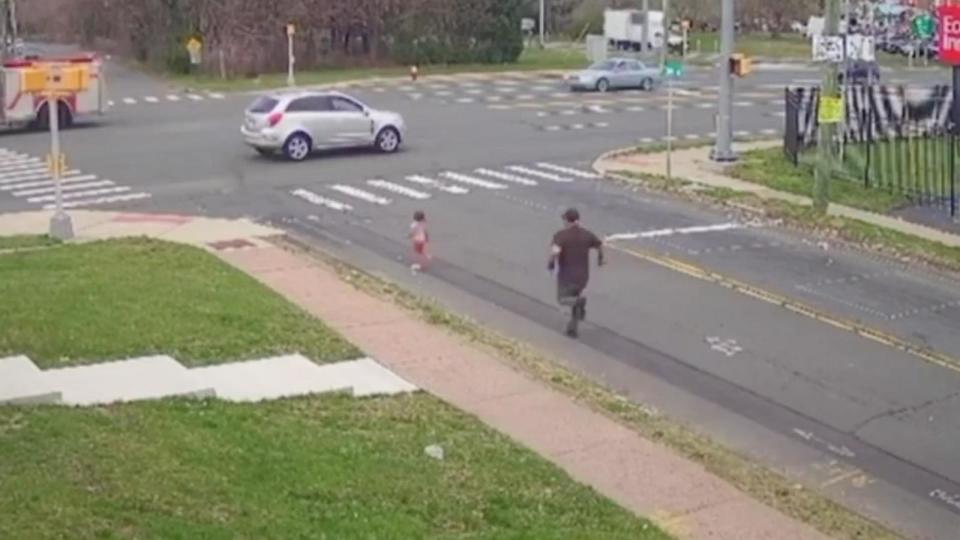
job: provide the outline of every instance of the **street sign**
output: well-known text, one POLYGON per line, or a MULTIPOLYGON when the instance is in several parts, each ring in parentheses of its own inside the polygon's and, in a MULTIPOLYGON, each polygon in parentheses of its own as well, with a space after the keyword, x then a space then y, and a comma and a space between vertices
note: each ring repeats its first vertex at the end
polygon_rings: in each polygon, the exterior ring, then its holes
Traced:
POLYGON ((938 58, 943 62, 954 65, 960 65, 960 5, 941 5, 937 10, 940 23, 940 29, 938 41, 938 58))
POLYGON ((286 35, 289 36, 294 36, 296 31, 295 26, 295 25, 291 23, 286 25, 286 35))
POLYGON ((536 21, 532 18, 521 18, 521 30, 525 32, 531 32, 535 29, 536 25, 536 21))
POLYGON ((191 37, 186 43, 186 47, 190 57, 191 64, 197 65, 201 64, 202 42, 195 37, 191 37))
POLYGON ((876 57, 875 52, 875 39, 871 36, 866 36, 862 34, 853 34, 845 36, 834 36, 814 35, 812 43, 812 53, 814 62, 841 63, 846 59, 851 60, 874 61, 876 57))
POLYGON ((935 34, 935 23, 934 19, 930 14, 925 12, 914 18, 911 22, 911 28, 915 37, 919 39, 929 39, 935 34))
POLYGON ((842 121, 844 109, 844 105, 842 97, 834 97, 824 96, 819 99, 818 122, 822 124, 834 124, 842 121))
POLYGON ((812 42, 812 55, 815 62, 841 63, 844 59, 843 38, 839 36, 814 35, 812 42))

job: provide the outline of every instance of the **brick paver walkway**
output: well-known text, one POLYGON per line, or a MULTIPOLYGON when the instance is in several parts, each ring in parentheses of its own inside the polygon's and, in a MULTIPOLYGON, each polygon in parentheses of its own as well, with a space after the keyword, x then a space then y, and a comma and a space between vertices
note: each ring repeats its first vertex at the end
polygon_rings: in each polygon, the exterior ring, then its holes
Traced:
POLYGON ((366 294, 345 283, 324 265, 273 246, 220 253, 222 258, 255 277, 316 316, 401 376, 548 458, 579 481, 589 485, 639 515, 651 518, 678 537, 695 539, 790 540, 826 538, 811 528, 787 517, 749 497, 701 467, 644 438, 607 417, 526 376, 450 334, 421 321, 391 303, 366 294))

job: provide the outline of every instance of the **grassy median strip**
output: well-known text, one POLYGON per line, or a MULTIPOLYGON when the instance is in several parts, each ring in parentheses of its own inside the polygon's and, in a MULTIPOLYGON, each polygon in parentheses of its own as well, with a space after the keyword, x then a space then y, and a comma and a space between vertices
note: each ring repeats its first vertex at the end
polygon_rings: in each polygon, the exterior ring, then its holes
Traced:
POLYGON ((494 538, 666 540, 668 535, 566 476, 562 471, 464 414, 423 393, 399 398, 359 400, 340 395, 243 405, 211 401, 164 401, 92 409, 36 408, 30 409, 0 408, 0 538, 280 538, 494 538), (423 449, 434 444, 444 448, 443 460, 428 457, 423 449))
POLYGON ((133 239, 61 246, 56 249, 0 255, 0 298, 4 299, 0 315, 0 356, 26 354, 42 367, 68 365, 154 354, 167 354, 190 366, 299 352, 316 361, 338 361, 359 356, 359 351, 313 318, 251 278, 197 248, 151 240, 133 239))
MULTIPOLYGON (((583 69, 588 63, 584 50, 574 47, 562 47, 542 49, 535 47, 529 47, 523 52, 517 62, 506 64, 457 64, 421 66, 419 71, 422 78, 427 79, 432 75, 444 75, 461 73, 510 72, 521 72, 525 71, 583 69)), ((232 77, 223 79, 214 74, 186 75, 170 76, 173 82, 187 87, 214 90, 232 91, 264 89, 283 87, 287 84, 287 73, 268 73, 252 77, 232 77)), ((387 66, 364 68, 333 68, 304 71, 296 73, 296 83, 301 86, 318 85, 377 78, 398 77, 406 77, 409 73, 409 66, 387 66)))
MULTIPOLYGON (((743 153, 739 162, 730 168, 729 174, 738 179, 767 186, 772 189, 803 196, 812 197, 814 192, 814 173, 812 164, 805 162, 796 167, 785 158, 782 149, 778 148, 753 150, 743 153)), ((860 182, 837 178, 830 185, 830 197, 832 202, 851 207, 883 214, 910 204, 906 196, 879 189, 867 188, 860 182)))
MULTIPOLYGON (((628 426, 646 438, 663 444, 729 482, 744 492, 794 518, 807 523, 830 537, 848 540, 895 540, 901 537, 878 524, 853 512, 817 493, 807 489, 698 433, 606 388, 595 382, 564 367, 524 344, 490 330, 475 321, 448 311, 434 302, 415 295, 392 283, 319 253, 310 251, 311 255, 332 266, 344 281, 376 297, 390 300, 429 323, 444 328, 474 344, 482 347, 511 365, 628 426)), ((290 250, 301 251, 300 245, 287 245, 290 250)))
POLYGON ((51 237, 44 235, 16 235, 14 236, 0 237, 0 252, 11 251, 25 249, 35 249, 53 246, 59 244, 59 241, 51 237))

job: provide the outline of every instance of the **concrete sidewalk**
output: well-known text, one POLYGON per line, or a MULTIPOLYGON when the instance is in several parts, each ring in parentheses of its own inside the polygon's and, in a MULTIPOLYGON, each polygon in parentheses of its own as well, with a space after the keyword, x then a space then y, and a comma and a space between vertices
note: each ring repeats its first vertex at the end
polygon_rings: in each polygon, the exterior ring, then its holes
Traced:
MULTIPOLYGON (((254 277, 320 319, 404 379, 484 421, 488 425, 544 456, 575 478, 641 516, 649 518, 678 537, 686 539, 771 540, 807 540, 827 538, 815 530, 756 501, 708 471, 567 396, 515 370, 463 340, 425 322, 388 301, 373 297, 340 280, 333 271, 316 260, 284 250, 267 241, 281 232, 249 222, 186 217, 102 212, 72 212, 81 241, 132 236, 147 236, 197 245, 218 253, 221 258, 254 277)), ((40 212, 0 216, 0 235, 45 233, 49 213, 40 212)))
MULTIPOLYGON (((677 150, 672 153, 672 174, 674 178, 716 188, 724 188, 739 192, 750 193, 766 199, 779 200, 798 205, 812 206, 812 198, 774 190, 761 185, 732 178, 724 173, 724 166, 709 159, 710 147, 697 147, 677 150)), ((860 221, 943 244, 952 247, 960 247, 960 235, 955 234, 888 216, 832 203, 828 207, 827 214, 860 221)), ((630 151, 614 151, 600 157, 594 164, 594 170, 601 174, 614 175, 618 173, 628 173, 664 176, 666 168, 666 152, 643 154, 630 151)), ((734 144, 735 151, 739 152, 781 146, 781 141, 765 141, 749 143, 734 144)))

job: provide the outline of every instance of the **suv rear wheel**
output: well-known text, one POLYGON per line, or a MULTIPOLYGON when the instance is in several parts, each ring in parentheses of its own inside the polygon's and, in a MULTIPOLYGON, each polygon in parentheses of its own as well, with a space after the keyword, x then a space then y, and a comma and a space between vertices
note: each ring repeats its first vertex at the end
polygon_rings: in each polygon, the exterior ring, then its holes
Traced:
POLYGON ((303 161, 309 156, 312 149, 312 141, 306 134, 297 132, 289 136, 283 147, 283 152, 286 158, 292 161, 303 161))

